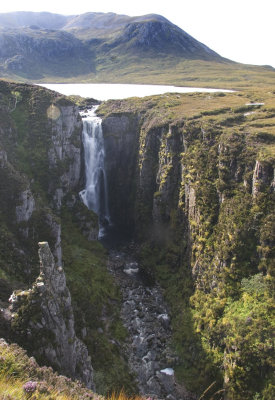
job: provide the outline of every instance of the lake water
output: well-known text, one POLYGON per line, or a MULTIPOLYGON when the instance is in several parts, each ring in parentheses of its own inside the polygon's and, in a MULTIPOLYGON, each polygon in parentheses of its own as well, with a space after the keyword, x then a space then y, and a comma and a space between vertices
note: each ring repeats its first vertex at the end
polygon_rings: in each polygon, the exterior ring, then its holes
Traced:
POLYGON ((233 92, 229 90, 208 88, 179 87, 160 85, 147 85, 125 84, 84 84, 41 84, 39 85, 66 95, 78 95, 82 97, 87 97, 99 100, 118 99, 122 99, 130 97, 142 97, 167 93, 177 93, 200 92, 233 92))

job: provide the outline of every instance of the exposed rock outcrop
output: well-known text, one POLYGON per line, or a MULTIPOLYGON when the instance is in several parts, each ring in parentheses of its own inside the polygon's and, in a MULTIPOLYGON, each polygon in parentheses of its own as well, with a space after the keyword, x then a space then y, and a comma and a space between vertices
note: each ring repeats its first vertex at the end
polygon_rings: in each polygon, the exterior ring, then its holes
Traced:
POLYGON ((27 342, 25 344, 33 355, 56 368, 60 372, 68 376, 82 380, 88 388, 93 387, 93 371, 90 358, 86 346, 76 336, 74 325, 74 316, 71 301, 70 293, 66 285, 66 278, 62 267, 55 264, 53 257, 47 242, 41 242, 39 245, 40 269, 40 274, 32 288, 27 291, 13 293, 11 297, 12 326, 17 335, 27 334, 27 342))
POLYGON ((49 123, 51 126, 51 145, 48 152, 49 166, 50 170, 58 171, 59 178, 58 182, 50 182, 49 190, 53 193, 54 206, 59 210, 62 204, 63 197, 70 191, 75 190, 79 185, 81 169, 81 136, 82 124, 81 119, 78 113, 78 108, 73 105, 59 106, 51 105, 48 110, 49 123))
POLYGON ((19 199, 20 205, 16 206, 16 218, 17 222, 23 222, 21 221, 27 222, 30 218, 32 214, 35 209, 35 201, 31 192, 30 189, 26 189, 26 190, 20 193, 19 199))
POLYGON ((255 197, 268 186, 270 186, 271 190, 274 190, 274 170, 270 164, 265 162, 261 162, 257 160, 255 164, 255 166, 253 174, 252 191, 253 197, 255 197))

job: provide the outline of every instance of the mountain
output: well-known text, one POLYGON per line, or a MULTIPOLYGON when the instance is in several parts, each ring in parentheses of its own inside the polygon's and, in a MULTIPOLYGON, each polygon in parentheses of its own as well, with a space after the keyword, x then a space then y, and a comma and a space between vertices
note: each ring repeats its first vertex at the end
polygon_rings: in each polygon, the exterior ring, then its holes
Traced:
POLYGON ((87 13, 71 19, 62 29, 71 31, 78 37, 84 38, 91 41, 95 38, 104 38, 101 48, 103 47, 105 51, 110 50, 119 52, 132 50, 141 52, 151 51, 152 53, 176 55, 180 57, 189 58, 194 58, 210 60, 216 59, 220 61, 223 60, 219 55, 195 39, 160 15, 153 14, 137 17, 130 17, 123 15, 119 15, 112 13, 87 13))
POLYGON ((0 13, 0 26, 6 28, 20 28, 32 25, 42 28, 49 29, 61 29, 67 22, 70 17, 62 16, 64 15, 55 14, 47 12, 33 12, 17 11, 19 12, 4 13, 0 13))
POLYGON ((2 62, 2 70, 29 79, 40 79, 47 75, 58 76, 74 76, 80 74, 87 74, 95 70, 93 52, 88 49, 87 45, 68 32, 43 28, 41 28, 33 25, 29 27, 2 29, 0 31, 0 59, 2 62))
POLYGON ((30 12, 0 13, 0 77, 20 81, 61 82, 98 82, 172 84, 180 85, 233 87, 250 85, 254 82, 263 85, 274 81, 274 68, 248 66, 236 63, 224 58, 160 15, 152 14, 135 17, 110 13, 87 13, 79 15, 66 16, 44 12, 40 13, 30 12))

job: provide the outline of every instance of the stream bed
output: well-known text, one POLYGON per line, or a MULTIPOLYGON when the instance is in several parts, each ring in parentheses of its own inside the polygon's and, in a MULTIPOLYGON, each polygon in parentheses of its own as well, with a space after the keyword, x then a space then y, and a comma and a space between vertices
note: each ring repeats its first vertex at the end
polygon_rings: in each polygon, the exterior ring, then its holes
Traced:
POLYGON ((176 384, 175 379, 173 366, 177 363, 177 358, 173 353, 170 346, 171 336, 170 319, 167 306, 164 300, 161 288, 157 284, 148 287, 140 271, 139 266, 129 250, 126 248, 122 250, 109 250, 109 254, 108 269, 121 289, 123 301, 121 312, 121 317, 124 325, 127 329, 129 334, 125 349, 126 354, 131 372, 136 376, 136 381, 140 394, 159 399, 176 400, 184 400, 191 398, 184 388, 176 384))

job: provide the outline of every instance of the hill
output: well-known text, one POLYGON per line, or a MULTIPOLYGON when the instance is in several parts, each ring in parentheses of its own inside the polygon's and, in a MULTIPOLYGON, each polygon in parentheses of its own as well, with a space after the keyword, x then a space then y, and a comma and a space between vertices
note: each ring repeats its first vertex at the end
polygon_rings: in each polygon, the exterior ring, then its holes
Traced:
POLYGON ((260 67, 239 64, 224 58, 160 15, 152 14, 135 17, 110 13, 91 13, 69 16, 47 13, 16 12, 12 13, 0 14, 0 74, 1 78, 23 81, 52 82, 91 82, 170 84, 184 86, 246 87, 255 84, 263 86, 274 84, 275 78, 274 68, 260 67))

